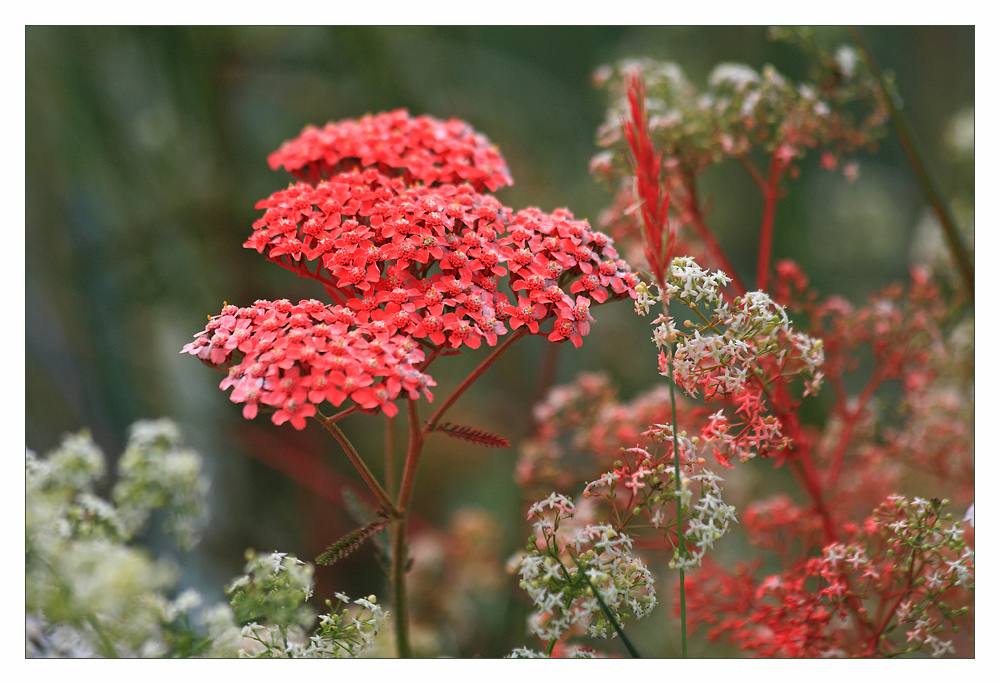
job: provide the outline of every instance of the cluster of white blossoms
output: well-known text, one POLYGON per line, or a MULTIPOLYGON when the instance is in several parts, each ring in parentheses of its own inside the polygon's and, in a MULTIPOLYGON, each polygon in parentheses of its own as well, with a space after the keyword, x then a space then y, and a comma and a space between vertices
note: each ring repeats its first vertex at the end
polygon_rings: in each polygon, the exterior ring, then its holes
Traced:
POLYGON ((685 534, 686 540, 693 545, 688 547, 686 556, 676 549, 670 564, 670 568, 679 568, 687 571, 700 566, 704 556, 723 535, 729 530, 730 524, 737 523, 736 508, 723 502, 721 488, 718 483, 723 479, 710 470, 705 469, 688 477, 682 477, 682 497, 691 499, 689 480, 697 481, 700 485, 700 495, 694 503, 690 505, 690 516, 685 534))
POLYGON ((238 652, 240 657, 263 658, 331 658, 358 657, 371 648, 375 638, 389 617, 372 596, 351 601, 345 594, 336 593, 337 605, 327 601, 329 612, 319 616, 318 625, 313 629, 316 619, 315 611, 306 602, 313 594, 314 566, 285 553, 260 554, 250 551, 247 555, 245 574, 233 582, 227 591, 232 597, 232 605, 238 620, 243 624, 244 647, 238 652), (353 609, 340 606, 353 604, 358 607, 353 609))
POLYGON ((119 479, 113 491, 113 498, 128 529, 133 533, 145 525, 151 509, 160 509, 166 513, 166 531, 175 535, 182 548, 191 548, 198 540, 200 531, 207 519, 206 497, 210 485, 201 470, 201 457, 193 450, 182 447, 179 428, 169 419, 139 421, 131 426, 128 445, 119 462, 119 479))
POLYGON ((42 458, 27 450, 25 463, 26 503, 25 644, 27 657, 357 657, 369 649, 388 616, 371 597, 354 601, 350 609, 337 610, 351 599, 338 594, 338 604, 316 622, 315 611, 306 604, 313 587, 313 566, 284 553, 249 554, 245 574, 230 584, 231 603, 206 604, 196 590, 183 590, 172 600, 168 597, 175 589, 176 571, 171 564, 152 558, 148 551, 130 543, 156 509, 166 510, 165 525, 181 545, 193 544, 207 517, 207 485, 196 453, 181 446, 179 429, 171 421, 136 422, 118 467, 118 481, 109 502, 95 495, 95 485, 105 472, 105 458, 87 433, 67 437, 59 448, 42 458))
POLYGON ((165 508, 173 514, 168 523, 181 544, 192 540, 205 521, 205 483, 200 474, 200 457, 180 447, 177 427, 168 421, 144 421, 133 426, 126 452, 118 466, 119 483, 130 483, 114 490, 111 502, 97 496, 94 488, 106 470, 104 456, 86 432, 66 438, 58 449, 41 458, 28 450, 25 465, 26 558, 25 575, 27 657, 152 657, 205 655, 218 657, 235 655, 239 634, 230 608, 224 604, 203 608, 196 592, 183 592, 173 601, 167 598, 176 574, 171 564, 152 558, 148 552, 129 543, 155 508, 165 508), (194 470, 155 485, 151 481, 164 471, 149 462, 158 458, 169 460, 181 453, 194 470), (164 486, 171 489, 162 496, 139 495, 164 486))
POLYGON ((722 292, 731 279, 719 270, 713 273, 701 268, 691 257, 678 257, 673 260, 664 289, 654 285, 655 292, 642 283, 637 289, 636 312, 644 316, 654 304, 672 301, 681 302, 691 309, 698 319, 685 322, 692 332, 681 332, 672 317, 662 314, 654 320, 653 341, 666 356, 672 355, 674 378, 689 395, 697 396, 700 390, 707 397, 736 395, 743 391, 754 373, 759 371, 761 358, 769 357, 784 373, 797 372, 804 376, 806 395, 816 393, 821 382, 824 357, 821 341, 793 330, 784 309, 763 292, 751 292, 728 302, 722 292))
POLYGON ((615 633, 615 622, 619 625, 627 617, 644 618, 657 603, 652 576, 641 560, 631 554, 632 540, 609 525, 573 525, 577 510, 570 499, 556 493, 531 507, 529 518, 534 517, 537 536, 531 538, 526 556, 520 562, 521 587, 525 589, 538 610, 529 620, 532 631, 545 641, 557 640, 577 625, 591 636, 609 637, 615 633), (614 618, 610 621, 605 611, 614 618))
MULTIPOLYGON (((678 501, 685 528, 686 553, 676 548, 668 567, 687 571, 700 566, 704 556, 737 520, 735 507, 722 500, 721 477, 704 466, 704 459, 681 459, 685 464, 678 488, 674 483, 674 471, 663 464, 651 465, 653 457, 641 448, 625 450, 636 457, 637 465, 612 471, 587 484, 584 490, 584 497, 604 497, 614 506, 616 502, 616 488, 628 490, 628 499, 632 517, 642 519, 655 529, 672 530, 676 528, 678 501)), ((685 437, 677 436, 680 443, 687 443, 690 455, 694 453, 694 444, 685 437)), ((662 430, 669 430, 670 426, 657 426, 662 430)))
MULTIPOLYGON (((512 659, 539 659, 550 657, 544 653, 522 647, 513 649, 511 653, 506 657, 512 659)), ((594 659, 600 657, 598 653, 588 648, 581 647, 568 650, 562 657, 569 659, 594 659)))

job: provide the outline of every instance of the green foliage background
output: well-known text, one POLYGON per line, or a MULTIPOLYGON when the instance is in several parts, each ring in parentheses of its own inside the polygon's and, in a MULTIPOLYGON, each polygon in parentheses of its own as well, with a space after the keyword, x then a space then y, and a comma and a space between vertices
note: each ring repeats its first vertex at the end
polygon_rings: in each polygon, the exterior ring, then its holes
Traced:
MULTIPOLYGON (((412 113, 465 119, 501 148, 516 184, 496 194, 509 207, 567 208, 594 221, 611 196, 586 171, 605 104, 589 82, 594 68, 624 57, 647 56, 679 62, 693 82, 702 84, 715 63, 735 60, 758 69, 769 62, 794 80, 807 76, 796 49, 767 41, 765 27, 420 27, 297 28, 35 27, 26 28, 26 442, 39 453, 56 446, 62 434, 88 426, 109 456, 120 453, 127 425, 139 418, 169 416, 179 421, 188 442, 206 456, 213 482, 213 522, 197 554, 183 558, 183 580, 211 593, 240 570, 245 547, 285 551, 311 559, 342 534, 358 526, 337 502, 343 481, 357 482, 349 465, 318 425, 300 432, 259 419, 248 424, 217 386, 221 377, 178 351, 224 302, 246 305, 257 299, 321 297, 321 290, 241 247, 258 215, 253 205, 291 179, 268 169, 265 156, 308 124, 403 107, 412 113), (339 476, 307 470, 307 454, 317 454, 339 476), (296 463, 302 485, 264 463, 296 463)), ((841 292, 856 302, 878 286, 906 275, 911 237, 925 204, 894 138, 889 137, 876 157, 861 157, 861 178, 853 187, 808 158, 789 198, 779 204, 776 256, 798 258, 823 293, 841 292)), ((448 417, 455 422, 498 432, 516 443, 513 449, 490 451, 438 436, 428 446, 417 484, 415 529, 443 524, 457 508, 473 505, 493 512, 503 529, 503 557, 523 543, 523 505, 512 477, 517 440, 526 430, 544 340, 528 340, 503 359, 448 417)), ((954 165, 940 144, 949 118, 974 100, 974 29, 970 27, 865 28, 880 65, 894 72, 907 117, 946 193, 972 192, 971 170, 954 165)), ((620 304, 596 310, 596 323, 581 350, 562 349, 557 378, 567 380, 583 369, 608 371, 629 396, 657 381, 646 324, 620 304)), ((710 219, 743 273, 753 274, 760 201, 740 171, 721 169, 707 177, 703 195, 713 198, 710 219)), ((389 599, 369 550, 318 574, 320 599, 335 589, 389 599)), ((344 428, 380 470, 382 421, 370 416, 352 416, 344 428)), ((472 353, 434 367, 439 392, 447 392, 484 355, 472 353)), ((817 37, 831 45, 851 41, 847 29, 826 28, 817 37)), ((501 650, 525 643, 505 608, 510 641, 501 650)))

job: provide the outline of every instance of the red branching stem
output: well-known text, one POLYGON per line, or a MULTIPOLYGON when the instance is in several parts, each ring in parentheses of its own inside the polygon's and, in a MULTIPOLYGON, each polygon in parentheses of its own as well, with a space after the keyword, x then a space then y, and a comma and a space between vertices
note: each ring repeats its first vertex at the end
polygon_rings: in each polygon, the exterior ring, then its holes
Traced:
POLYGON ((520 328, 495 349, 493 353, 482 362, 452 393, 438 408, 426 424, 421 434, 421 439, 425 438, 434 429, 445 413, 476 380, 506 352, 513 343, 528 333, 528 328, 525 326, 520 328))
POLYGON ((740 155, 738 158, 741 164, 748 173, 763 195, 767 189, 767 184, 760 171, 750 159, 744 155, 740 155))
POLYGON ((348 416, 351 415, 359 410, 358 404, 352 404, 351 406, 335 414, 327 419, 331 423, 335 423, 348 416))
POLYGON ((883 633, 892 617, 904 599, 910 592, 913 586, 915 574, 915 552, 911 550, 910 562, 905 585, 903 589, 899 594, 892 606, 885 614, 880 624, 873 630, 872 643, 874 648, 877 644, 878 637, 883 633))
POLYGON ((776 152, 771 158, 767 182, 764 192, 764 203, 759 246, 757 273, 757 289, 766 292, 770 273, 770 264, 772 249, 775 209, 778 197, 778 186, 784 168, 784 164, 776 152))
POLYGON ((399 496, 397 502, 397 508, 405 515, 411 499, 416 469, 425 436, 421 431, 418 406, 415 400, 407 399, 409 438, 407 454, 401 481, 399 496))
POLYGON ((627 89, 631 118, 622 119, 622 129, 632 153, 631 159, 635 178, 635 188, 645 243, 645 253, 657 283, 663 288, 675 245, 676 232, 669 226, 668 219, 670 196, 661 178, 662 162, 662 153, 656 150, 649 135, 648 119, 645 104, 645 85, 640 73, 633 73, 627 84, 627 89))
POLYGON ((388 495, 378 482, 347 437, 333 421, 317 411, 313 417, 319 422, 331 433, 341 446, 372 492, 378 499, 381 505, 388 514, 394 517, 399 517, 399 510, 392 503, 388 495))
POLYGON ((779 377, 774 379, 773 390, 762 384, 762 390, 791 441, 790 453, 787 458, 793 473, 812 500, 816 511, 822 521, 827 543, 837 542, 838 538, 830 511, 824 500, 821 481, 808 449, 804 447, 806 443, 798 417, 790 406, 787 386, 783 379, 779 377))
POLYGON ((391 494, 395 488, 395 469, 394 465, 395 441, 394 417, 384 415, 384 463, 386 490, 391 494))
POLYGON ((852 410, 845 412, 843 428, 835 450, 831 465, 826 477, 826 487, 831 490, 836 485, 843 460, 855 425, 861 416, 864 409, 882 383, 882 377, 877 373, 868 382, 856 400, 852 410))
POLYGON ((735 291, 738 297, 746 294, 747 290, 740 277, 712 232, 706 224, 699 206, 697 190, 695 180, 690 174, 685 174, 684 182, 687 198, 686 208, 688 220, 689 219, 717 265, 732 279, 730 285, 735 291))

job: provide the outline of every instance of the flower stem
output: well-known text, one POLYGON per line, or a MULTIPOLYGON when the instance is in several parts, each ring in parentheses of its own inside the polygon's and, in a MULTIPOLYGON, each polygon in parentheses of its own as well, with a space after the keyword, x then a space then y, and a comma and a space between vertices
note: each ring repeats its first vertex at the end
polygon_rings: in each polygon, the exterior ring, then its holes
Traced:
POLYGON ((395 524, 394 529, 392 557, 392 596, 398 657, 403 658, 412 658, 412 650, 409 639, 408 610, 406 584, 407 559, 407 538, 406 517, 411 499, 416 470, 423 444, 424 437, 420 429, 420 422, 417 402, 412 399, 407 400, 409 436, 408 448, 396 508, 400 515, 395 524))
POLYGON ((387 513, 393 517, 399 517, 400 511, 393 505, 389 496, 378 482, 373 474, 361 458, 353 445, 334 421, 321 413, 317 412, 313 417, 325 427, 334 437, 343 448, 348 457, 354 465, 372 492, 378 499, 381 505, 387 513))
MULTIPOLYGON (((670 339, 667 357, 669 375, 668 384, 670 394, 675 483, 674 494, 676 506, 678 547, 682 558, 687 558, 688 553, 682 525, 681 478, 679 445, 677 433, 678 429, 673 358, 674 358, 674 344, 670 339)), ((682 566, 679 570, 679 596, 681 627, 681 648, 682 658, 687 658, 687 633, 686 610, 685 573, 682 566)), ((661 301, 664 316, 669 318, 669 310, 667 301, 661 301)))
POLYGON ((398 654, 402 658, 412 657, 412 649, 409 639, 408 611, 406 586, 407 556, 407 538, 406 517, 411 502, 417 467, 425 439, 448 409, 513 343, 528 332, 527 328, 522 328, 505 341, 466 378, 438 408, 422 429, 417 402, 411 399, 407 399, 409 438, 406 459, 402 473, 397 502, 392 509, 396 518, 393 541, 392 562, 393 612, 398 654))
POLYGON ((407 541, 407 521, 405 516, 398 518, 395 522, 393 532, 392 567, 392 586, 393 622, 396 636, 397 654, 399 658, 413 658, 412 648, 409 640, 408 617, 408 608, 406 591, 407 541))
POLYGON ((386 415, 384 417, 384 451, 385 465, 384 463, 385 474, 386 490, 391 494, 395 488, 395 472, 394 461, 395 441, 394 418, 386 415))
POLYGON ((760 236, 757 270, 757 289, 765 293, 768 285, 770 270, 770 262, 772 250, 775 209, 778 197, 778 184, 780 179, 782 166, 776 152, 771 158, 766 185, 764 189, 764 204, 760 236))
POLYGON ((641 656, 630 641, 626 636, 621 626, 597 589, 592 583, 582 568, 580 568, 581 575, 587 584, 591 589, 605 616, 611 623, 631 657, 639 659, 641 656))
MULTIPOLYGON (((682 558, 687 558, 687 548, 682 526, 682 509, 680 485, 681 480, 679 448, 677 434, 677 422, 674 373, 673 366, 673 343, 671 343, 668 356, 669 380, 669 387, 671 402, 671 414, 674 455, 675 489, 674 493, 677 512, 677 529, 678 543, 682 558)), ((681 624, 681 648, 682 658, 687 658, 687 634, 686 611, 685 576, 684 568, 680 568, 679 591, 680 616, 681 624)), ((666 303, 663 307, 666 311, 666 303)))
MULTIPOLYGON (((452 393, 439 407, 427 422, 421 436, 426 437, 437 425, 444 414, 477 379, 506 352, 513 343, 528 333, 527 326, 521 328, 494 350, 492 354, 483 361, 452 393)), ((404 487, 405 485, 405 473, 404 475, 404 487)))
POLYGON ((955 221, 947 205, 942 199, 942 194, 930 175, 913 138, 906 120, 888 92, 884 76, 874 60, 873 53, 857 27, 851 27, 852 33, 865 61, 875 78, 880 96, 888 111, 898 137, 926 198, 937 216, 950 250, 961 271, 970 301, 974 301, 974 268, 970 257, 962 241, 955 221))

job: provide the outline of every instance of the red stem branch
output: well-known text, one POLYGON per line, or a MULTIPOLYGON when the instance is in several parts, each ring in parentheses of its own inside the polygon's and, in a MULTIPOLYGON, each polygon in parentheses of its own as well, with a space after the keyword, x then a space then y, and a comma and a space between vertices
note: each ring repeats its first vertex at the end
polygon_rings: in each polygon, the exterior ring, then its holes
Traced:
POLYGON ((426 437, 438 423, 444 414, 471 385, 501 356, 506 352, 513 343, 528 333, 528 328, 523 326, 494 350, 494 352, 481 363, 452 393, 438 408, 428 421, 422 432, 422 438, 426 437))
POLYGON ((764 191, 764 204, 760 236, 757 271, 757 290, 766 291, 769 281, 775 211, 778 195, 778 187, 784 166, 776 153, 771 156, 767 182, 764 191))
POLYGON ((747 290, 739 275, 713 234, 704 221, 699 205, 695 178, 686 172, 683 179, 686 192, 686 209, 690 220, 715 262, 732 279, 730 286, 736 291, 737 297, 746 294, 747 290))

